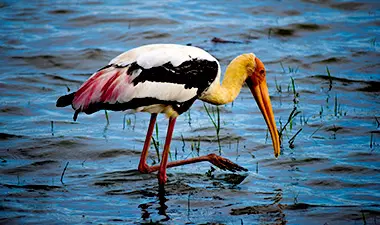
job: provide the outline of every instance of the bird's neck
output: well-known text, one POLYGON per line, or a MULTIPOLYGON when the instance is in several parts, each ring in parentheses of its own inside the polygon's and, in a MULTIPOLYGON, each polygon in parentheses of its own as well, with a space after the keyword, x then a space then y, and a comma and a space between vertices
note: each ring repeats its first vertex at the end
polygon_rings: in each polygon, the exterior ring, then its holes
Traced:
POLYGON ((205 94, 201 98, 202 100, 212 104, 219 105, 226 104, 232 102, 238 96, 243 85, 245 81, 248 77, 250 73, 253 73, 255 65, 254 64, 254 54, 244 54, 235 58, 228 66, 226 71, 221 85, 218 80, 213 83, 205 94))

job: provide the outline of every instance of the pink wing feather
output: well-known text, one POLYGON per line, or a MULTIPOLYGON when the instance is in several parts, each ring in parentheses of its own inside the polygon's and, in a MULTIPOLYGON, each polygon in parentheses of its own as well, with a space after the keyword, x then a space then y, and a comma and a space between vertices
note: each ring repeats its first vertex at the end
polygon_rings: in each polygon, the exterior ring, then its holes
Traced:
POLYGON ((120 103, 129 101, 132 97, 133 91, 133 85, 131 82, 131 76, 127 72, 129 67, 121 68, 116 68, 112 66, 101 70, 93 74, 79 89, 75 94, 72 104, 75 110, 84 111, 87 109, 90 104, 102 102, 103 103, 108 103, 112 104, 116 102, 120 103))

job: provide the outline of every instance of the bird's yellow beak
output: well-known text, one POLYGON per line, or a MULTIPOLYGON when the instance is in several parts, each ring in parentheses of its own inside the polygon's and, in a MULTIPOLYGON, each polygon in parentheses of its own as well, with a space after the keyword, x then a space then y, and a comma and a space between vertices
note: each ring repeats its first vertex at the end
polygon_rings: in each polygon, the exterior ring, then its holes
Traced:
POLYGON ((268 90, 267 83, 265 77, 266 74, 264 64, 256 56, 255 60, 256 64, 255 70, 252 75, 248 77, 246 81, 257 103, 257 104, 261 111, 269 129, 272 140, 274 150, 274 154, 276 159, 280 153, 280 144, 279 135, 277 130, 273 112, 269 95, 268 90))

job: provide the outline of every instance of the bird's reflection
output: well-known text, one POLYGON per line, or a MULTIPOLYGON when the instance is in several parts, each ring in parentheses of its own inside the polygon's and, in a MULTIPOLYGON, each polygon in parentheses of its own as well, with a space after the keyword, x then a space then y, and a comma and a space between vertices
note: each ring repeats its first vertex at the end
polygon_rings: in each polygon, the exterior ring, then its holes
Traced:
POLYGON ((162 221, 169 221, 170 219, 171 218, 167 215, 166 211, 168 207, 165 203, 169 200, 165 197, 165 192, 166 194, 164 187, 159 187, 159 189, 157 195, 157 199, 153 201, 147 203, 141 204, 138 206, 141 210, 141 217, 143 220, 147 220, 150 218, 151 214, 149 211, 149 208, 153 207, 151 206, 156 206, 158 202, 158 206, 156 208, 158 212, 158 215, 165 217, 159 220, 162 221))

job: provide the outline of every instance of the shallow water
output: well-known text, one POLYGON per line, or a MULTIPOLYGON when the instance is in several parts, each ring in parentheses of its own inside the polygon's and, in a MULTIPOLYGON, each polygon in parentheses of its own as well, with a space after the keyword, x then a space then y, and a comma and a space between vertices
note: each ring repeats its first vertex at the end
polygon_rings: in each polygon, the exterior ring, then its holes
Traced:
MULTIPOLYGON (((162 2, 140 1, 109 3, 98 1, 34 1, 1 1, 0 6, 0 48, 1 52, 0 101, 0 191, 0 223, 5 224, 81 224, 283 224, 377 224, 380 219, 380 123, 380 75, 379 46, 380 4, 376 1, 357 2, 341 1, 306 1, 269 1, 253 3, 232 1, 218 1, 211 5, 200 1, 166 1, 162 2), (55 101, 60 96, 77 89, 84 80, 118 54, 128 49, 149 43, 168 43, 191 44, 205 49, 219 59, 224 68, 236 55, 253 51, 267 66, 267 79, 278 128, 286 127, 282 133, 282 153, 278 160, 274 158, 270 140, 266 138, 266 126, 248 89, 244 87, 234 103, 220 107, 222 155, 247 168, 249 172, 235 174, 219 170, 212 171, 207 163, 169 169, 165 196, 158 195, 156 174, 141 174, 136 170, 149 120, 149 114, 123 114, 119 112, 108 112, 109 125, 103 111, 89 116, 80 114, 77 122, 72 121, 72 108, 55 108, 55 101), (215 43, 214 37, 238 43, 215 43), (289 116, 295 107, 293 120, 287 124, 289 116), (67 165, 62 182, 60 178, 67 165)), ((190 110, 178 118, 172 145, 171 160, 179 159, 219 152, 215 130, 205 112, 203 102, 197 101, 190 110)), ((158 140, 162 148, 168 121, 161 115, 158 119, 158 140)), ((158 162, 153 145, 149 157, 149 163, 158 162)))

